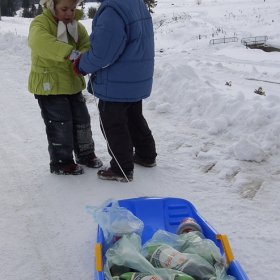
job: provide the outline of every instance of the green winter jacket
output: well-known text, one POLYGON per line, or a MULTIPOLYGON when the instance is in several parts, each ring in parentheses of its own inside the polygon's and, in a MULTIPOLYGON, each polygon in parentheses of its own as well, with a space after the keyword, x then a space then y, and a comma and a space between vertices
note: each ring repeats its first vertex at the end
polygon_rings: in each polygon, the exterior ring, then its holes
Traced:
MULTIPOLYGON (((30 24, 28 40, 28 44, 31 49, 31 69, 28 82, 28 90, 32 93, 40 95, 74 94, 75 94, 83 90, 86 86, 84 78, 82 75, 76 75, 74 71, 72 62, 66 58, 74 48, 83 53, 90 48, 89 36, 84 26, 80 23, 78 23, 78 32, 79 38, 76 44, 74 40, 68 33, 68 44, 57 40, 57 30, 58 24, 48 9, 44 8, 43 13, 35 18, 30 24)), ((82 17, 82 11, 77 9, 76 12, 75 19, 78 20, 82 17)))

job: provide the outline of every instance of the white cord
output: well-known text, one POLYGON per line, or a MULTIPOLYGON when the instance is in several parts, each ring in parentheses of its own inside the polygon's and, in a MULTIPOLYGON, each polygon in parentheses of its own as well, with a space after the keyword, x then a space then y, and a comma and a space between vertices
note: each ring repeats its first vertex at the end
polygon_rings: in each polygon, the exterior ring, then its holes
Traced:
MULTIPOLYGON (((113 152, 111 148, 110 147, 106 134, 103 124, 100 114, 100 113, 96 100, 95 96, 94 99, 99 115, 99 119, 101 126, 108 148, 110 151, 112 155, 119 167, 124 176, 128 183, 129 182, 130 182, 127 177, 120 165, 113 152)), ((88 73, 88 76, 91 87, 92 93, 94 92, 93 89, 92 83, 90 77, 88 73)))

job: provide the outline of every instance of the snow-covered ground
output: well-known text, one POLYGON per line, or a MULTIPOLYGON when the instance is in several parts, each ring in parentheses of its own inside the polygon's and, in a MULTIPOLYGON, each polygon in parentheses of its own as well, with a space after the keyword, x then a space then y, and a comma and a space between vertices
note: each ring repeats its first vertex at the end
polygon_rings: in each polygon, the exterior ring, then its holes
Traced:
MULTIPOLYGON (((27 45, 28 28, 31 20, 19 17, 9 18, 4 16, 0 22, 0 91, 1 95, 0 112, 2 121, 0 155, 0 198, 0 279, 11 280, 35 279, 62 280, 93 279, 94 271, 94 247, 97 225, 85 210, 86 205, 98 206, 106 199, 113 197, 119 199, 142 196, 165 196, 180 197, 190 201, 218 232, 227 234, 235 257, 241 264, 250 280, 268 279, 278 280, 280 256, 280 206, 280 160, 279 156, 280 110, 280 53, 246 48, 241 43, 241 38, 267 35, 269 44, 280 46, 280 2, 276 0, 202 0, 202 5, 197 5, 195 0, 160 0, 153 15, 156 49, 154 84, 151 97, 144 101, 144 113, 151 128, 157 144, 157 166, 151 169, 135 166, 134 181, 126 184, 99 180, 96 171, 86 168, 83 176, 56 176, 49 173, 49 159, 44 125, 35 98, 27 91, 27 81, 30 68, 30 51, 27 45), (210 39, 236 37, 238 41, 225 44, 209 44, 210 39), (254 93, 261 86, 265 96, 254 93)), ((99 129, 98 114, 94 97, 85 91, 92 120, 92 126, 97 154, 106 165, 110 160, 103 137, 99 129)), ((81 21, 91 33, 91 18, 81 21)))

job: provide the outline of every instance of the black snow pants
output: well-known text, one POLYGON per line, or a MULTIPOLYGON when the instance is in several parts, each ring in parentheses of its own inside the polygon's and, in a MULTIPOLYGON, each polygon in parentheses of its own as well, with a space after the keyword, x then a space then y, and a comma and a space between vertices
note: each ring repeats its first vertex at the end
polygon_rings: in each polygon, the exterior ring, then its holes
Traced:
POLYGON ((36 95, 35 96, 41 109, 41 114, 45 124, 48 143, 48 149, 50 157, 50 168, 59 168, 66 164, 74 162, 73 157, 73 151, 74 151, 76 160, 87 158, 94 155, 95 146, 93 141, 90 121, 90 117, 83 94, 80 92, 73 95, 50 95, 46 96, 36 95))
POLYGON ((142 100, 137 102, 111 102, 99 100, 98 106, 102 123, 101 124, 101 129, 109 144, 108 151, 112 158, 110 162, 112 170, 116 173, 121 175, 122 173, 114 157, 114 155, 125 173, 128 173, 134 169, 133 158, 133 148, 135 149, 135 153, 144 160, 153 160, 157 157, 155 142, 146 120, 142 113, 142 100))

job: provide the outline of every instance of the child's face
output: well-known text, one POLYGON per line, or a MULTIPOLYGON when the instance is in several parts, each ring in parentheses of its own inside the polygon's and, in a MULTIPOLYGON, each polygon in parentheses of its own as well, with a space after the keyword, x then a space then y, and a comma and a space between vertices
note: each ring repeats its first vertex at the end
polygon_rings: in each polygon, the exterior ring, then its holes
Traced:
POLYGON ((60 0, 55 6, 55 10, 56 16, 59 21, 63 21, 64 24, 67 24, 73 21, 75 14, 77 2, 76 0, 60 0))

